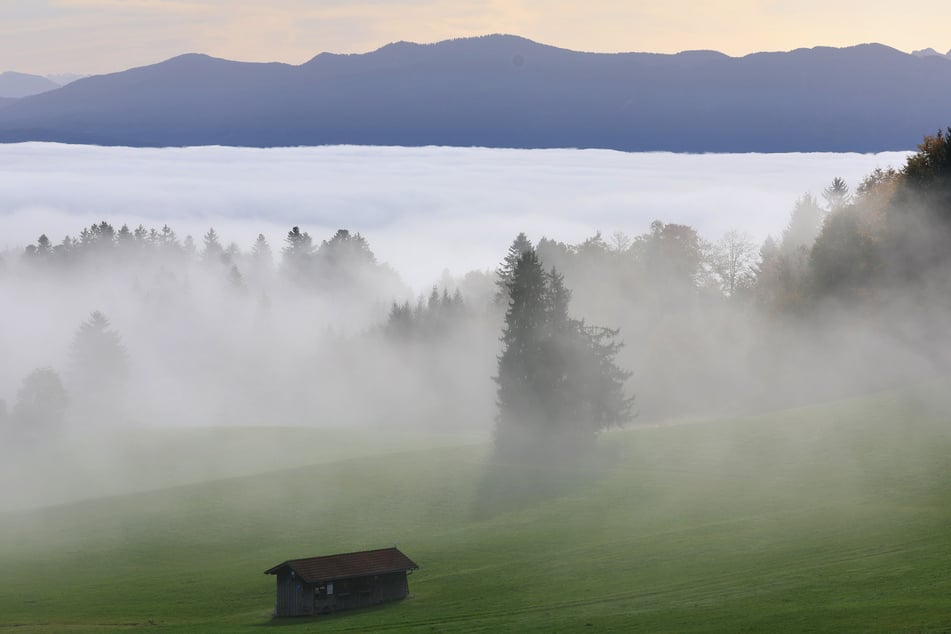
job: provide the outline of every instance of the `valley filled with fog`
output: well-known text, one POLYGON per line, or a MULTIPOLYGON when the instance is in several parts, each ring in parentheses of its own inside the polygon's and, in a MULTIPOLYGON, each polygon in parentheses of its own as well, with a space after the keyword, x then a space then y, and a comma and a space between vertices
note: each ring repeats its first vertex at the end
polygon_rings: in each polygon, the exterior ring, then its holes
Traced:
POLYGON ((854 185, 875 168, 900 167, 909 153, 851 154, 715 154, 627 153, 604 150, 510 150, 444 147, 412 148, 342 146, 268 149, 211 147, 144 149, 28 143, 0 145, 0 250, 20 250, 44 232, 55 242, 103 219, 116 226, 172 227, 182 239, 188 234, 197 240, 212 226, 223 239, 248 250, 260 232, 279 251, 287 231, 296 224, 318 239, 329 238, 340 227, 364 234, 379 259, 390 264, 413 291, 428 291, 446 269, 458 276, 472 270, 494 269, 517 232, 575 244, 600 231, 606 236, 620 230, 632 236, 645 231, 653 220, 690 225, 710 241, 735 228, 760 241, 783 230, 795 199, 808 191, 817 196, 836 175, 854 185))
MULTIPOLYGON (((634 397, 634 424, 651 424, 768 411, 872 392, 926 379, 947 360, 928 341, 948 308, 940 303, 899 319, 904 298, 889 291, 870 304, 862 294, 838 293, 827 282, 836 269, 812 246, 821 233, 856 209, 874 209, 910 153, 731 155, 626 154, 607 151, 428 148, 140 149, 24 144, 0 147, 0 358, 0 394, 7 452, 22 458, 49 438, 105 439, 122 430, 141 428, 296 426, 490 436, 495 425, 500 338, 509 300, 496 269, 514 266, 519 250, 534 248, 545 271, 555 266, 571 295, 567 313, 589 325, 618 329, 616 362, 625 374, 624 392, 634 397)), ((831 233, 825 242, 837 254, 841 240, 831 233)))
POLYGON ((131 149, 32 144, 0 146, 0 564, 0 626, 100 632, 158 626, 186 631, 249 632, 270 624, 282 594, 261 571, 288 558, 398 546, 421 567, 400 606, 300 619, 302 630, 448 629, 542 631, 556 629, 653 630, 780 630, 792 623, 848 622, 863 631, 917 629, 947 620, 947 556, 951 275, 951 137, 940 133, 909 154, 679 155, 566 150, 516 151, 441 148, 131 149), (574 588, 569 602, 551 585, 574 588))

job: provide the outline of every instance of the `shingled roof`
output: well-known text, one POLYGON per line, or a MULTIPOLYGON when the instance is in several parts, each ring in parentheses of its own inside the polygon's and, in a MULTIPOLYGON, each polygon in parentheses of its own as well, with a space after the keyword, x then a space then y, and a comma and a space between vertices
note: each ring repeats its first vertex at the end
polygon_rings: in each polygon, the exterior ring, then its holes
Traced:
POLYGON ((277 574, 285 567, 290 568, 304 583, 323 583, 352 578, 392 573, 418 569, 416 564, 396 548, 381 549, 299 559, 286 561, 265 571, 265 574, 277 574))

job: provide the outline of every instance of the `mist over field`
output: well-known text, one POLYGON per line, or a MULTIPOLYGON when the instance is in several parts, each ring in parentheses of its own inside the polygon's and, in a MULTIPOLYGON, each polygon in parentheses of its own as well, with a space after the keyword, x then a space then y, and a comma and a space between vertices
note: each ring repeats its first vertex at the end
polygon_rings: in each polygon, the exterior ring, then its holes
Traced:
POLYGON ((259 634, 267 628, 303 632, 951 632, 951 52, 921 29, 947 13, 945 5, 847 8, 723 6, 692 0, 660 6, 597 0, 574 12, 555 3, 396 2, 7 0, 0 9, 0 51, 11 37, 13 70, 98 72, 143 62, 166 61, 80 78, 2 74, 0 105, 0 632, 259 634), (709 50, 684 15, 708 25, 745 16, 727 51, 709 50))
POLYGON ((321 616, 314 627, 372 630, 400 619, 407 630, 460 619, 461 627, 552 629, 538 606, 565 607, 535 584, 540 569, 583 598, 565 613, 573 625, 629 629, 632 612, 652 614, 647 629, 677 629, 683 617, 707 625, 706 609, 682 610, 684 601, 706 605, 733 631, 761 609, 764 584, 787 610, 789 594, 803 588, 827 598, 795 609, 807 622, 825 622, 842 602, 873 595, 914 597, 899 613, 891 600, 849 616, 865 630, 893 622, 923 624, 918 596, 929 595, 929 614, 939 614, 948 592, 917 571, 945 570, 947 512, 948 380, 951 369, 949 258, 950 138, 938 134, 912 155, 626 155, 603 151, 357 148, 131 150, 28 144, 0 148, 0 559, 11 573, 0 579, 0 624, 92 631, 160 624, 200 631, 248 631, 271 619, 274 594, 261 569, 292 557, 399 545, 421 563, 411 587, 420 593, 395 611, 367 611, 353 621, 321 616), (506 611, 470 612, 487 568, 517 572, 518 589, 497 594, 506 611), (234 580, 226 614, 210 618, 204 612, 216 578, 234 580), (54 573, 75 591, 65 602, 53 599, 46 580, 54 573), (716 597, 708 582, 721 573, 732 579, 716 597), (828 553, 853 553, 830 568, 828 553), (631 589, 601 597, 604 585, 631 589), (554 549, 569 556, 550 569, 554 549), (916 571, 895 580, 896 565, 916 571))
MULTIPOLYGON (((497 417, 496 382, 506 304, 495 268, 513 265, 512 239, 523 230, 545 269, 557 267, 571 296, 567 314, 591 325, 619 329, 617 364, 627 374, 622 391, 633 396, 636 424, 699 419, 799 405, 888 388, 928 376, 937 361, 932 346, 920 347, 922 320, 885 335, 872 324, 855 325, 864 309, 831 298, 813 306, 808 319, 775 318, 776 312, 795 314, 810 291, 809 250, 836 200, 822 201, 834 176, 855 188, 872 170, 901 165, 909 154, 721 155, 623 154, 609 151, 361 148, 234 149, 230 148, 134 149, 24 144, 0 147, 0 221, 2 227, 0 391, 9 419, 28 417, 30 397, 53 409, 65 438, 96 445, 94 460, 77 453, 67 459, 101 466, 128 464, 128 451, 107 441, 116 431, 143 427, 282 426, 491 435, 497 417)), ((46 433, 40 420, 13 425, 5 446, 14 456, 46 433)), ((43 497, 13 486, 10 504, 38 503, 43 497)), ((51 499, 62 499, 77 483, 53 477, 51 499)), ((205 458, 207 473, 231 474, 225 459, 205 458)), ((878 307, 875 323, 901 306, 889 301, 878 307)), ((98 485, 127 481, 98 474, 98 485)), ((927 313, 931 330, 944 313, 927 313)))

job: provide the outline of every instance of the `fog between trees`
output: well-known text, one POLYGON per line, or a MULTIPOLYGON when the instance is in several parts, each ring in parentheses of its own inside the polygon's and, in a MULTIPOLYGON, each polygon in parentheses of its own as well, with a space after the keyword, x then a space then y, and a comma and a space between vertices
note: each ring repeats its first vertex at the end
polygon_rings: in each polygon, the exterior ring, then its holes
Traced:
MULTIPOLYGON (((311 237, 304 226, 289 228, 284 244, 232 244, 212 228, 203 236, 177 236, 173 227, 115 226, 107 220, 85 228, 37 227, 43 234, 25 250, 2 253, 0 280, 4 325, 0 339, 0 419, 5 448, 31 446, 54 434, 84 434, 132 426, 294 425, 491 432, 498 414, 496 386, 508 294, 494 269, 436 281, 431 293, 417 298, 372 251, 372 237, 341 230, 332 236, 311 237), (54 240, 48 237, 80 229, 69 238, 54 240)), ((589 325, 618 329, 615 363, 626 377, 623 393, 633 399, 634 424, 705 418, 799 405, 911 383, 948 370, 948 238, 951 233, 951 165, 945 133, 929 138, 901 170, 878 170, 852 186, 830 174, 828 189, 793 200, 787 230, 761 244, 753 244, 739 227, 721 237, 699 235, 689 226, 655 221, 641 235, 595 233, 579 245, 544 239, 545 227, 531 227, 511 245, 519 253, 533 249, 543 270, 555 269, 572 296, 566 314, 589 325)), ((498 245, 503 273, 506 245, 498 245)))

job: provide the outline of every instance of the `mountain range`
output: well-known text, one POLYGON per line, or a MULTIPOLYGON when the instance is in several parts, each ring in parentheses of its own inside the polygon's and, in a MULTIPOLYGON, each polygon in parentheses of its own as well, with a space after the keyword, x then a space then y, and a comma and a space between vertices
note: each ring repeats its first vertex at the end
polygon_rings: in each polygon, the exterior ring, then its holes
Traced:
POLYGON ((9 71, 0 73, 0 99, 10 100, 38 94, 59 88, 63 85, 46 77, 9 71))
POLYGON ((867 152, 910 149, 925 135, 951 124, 951 60, 945 56, 908 54, 877 43, 843 48, 822 47, 732 57, 713 51, 689 51, 676 54, 627 53, 605 54, 570 51, 506 34, 421 45, 400 41, 367 54, 321 54, 301 65, 235 62, 197 54, 179 56, 154 65, 80 79, 64 87, 0 104, 0 142, 45 141, 138 146, 231 145, 256 147, 335 144, 483 146, 525 148, 580 147, 637 151, 720 152, 848 151, 867 152))
POLYGON ((926 48, 924 49, 912 51, 912 55, 920 57, 935 57, 933 56, 948 58, 946 59, 951 59, 951 50, 944 54, 943 54, 932 48, 926 48))

